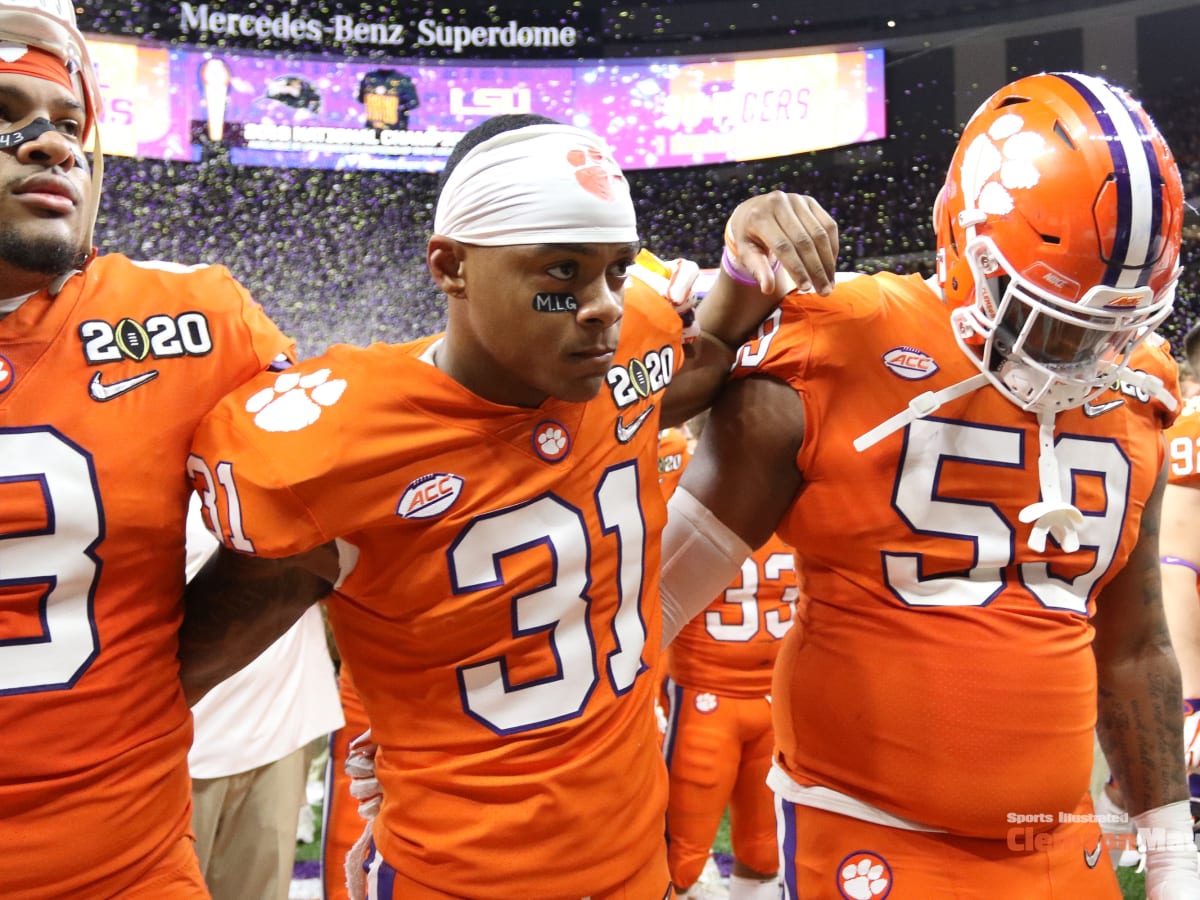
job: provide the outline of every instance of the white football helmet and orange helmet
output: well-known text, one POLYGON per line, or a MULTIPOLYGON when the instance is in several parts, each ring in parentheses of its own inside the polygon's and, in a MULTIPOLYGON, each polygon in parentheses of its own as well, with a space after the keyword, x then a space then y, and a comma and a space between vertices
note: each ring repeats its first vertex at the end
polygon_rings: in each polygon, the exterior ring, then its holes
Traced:
POLYGON ((959 343, 990 381, 1015 404, 1033 412, 1056 412, 1082 405, 1129 373, 1121 371, 1132 350, 1170 314, 1178 273, 1184 198, 1179 172, 1166 142, 1140 105, 1123 91, 1092 75, 1057 73, 1024 77, 995 92, 976 112, 965 127, 934 210, 938 253, 937 277, 949 306, 959 343))

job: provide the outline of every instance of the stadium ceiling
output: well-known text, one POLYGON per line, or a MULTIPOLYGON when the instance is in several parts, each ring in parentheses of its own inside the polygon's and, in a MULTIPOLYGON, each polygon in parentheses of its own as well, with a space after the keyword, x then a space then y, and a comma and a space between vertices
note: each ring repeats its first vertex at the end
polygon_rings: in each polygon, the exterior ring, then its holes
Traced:
MULTIPOLYGON (((680 43, 704 44, 706 49, 724 49, 726 44, 761 47, 853 43, 889 40, 947 31, 978 29, 1077 13, 1092 15, 1107 7, 1128 12, 1152 11, 1187 3, 1119 0, 978 0, 968 3, 948 3, 937 0, 707 0, 664 0, 632 4, 625 0, 602 0, 604 42, 615 47, 635 43, 650 51, 658 44, 660 51, 681 52, 680 43)), ((534 5, 533 0, 518 0, 518 4, 534 5)))

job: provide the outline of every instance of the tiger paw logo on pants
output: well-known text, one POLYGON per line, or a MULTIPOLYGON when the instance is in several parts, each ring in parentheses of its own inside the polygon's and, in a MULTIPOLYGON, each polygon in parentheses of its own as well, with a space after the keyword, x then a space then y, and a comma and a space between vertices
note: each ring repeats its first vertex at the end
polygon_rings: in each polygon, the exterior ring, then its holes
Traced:
POLYGON ((859 851, 849 855, 842 860, 835 876, 840 895, 847 900, 884 900, 890 893, 892 885, 892 875, 889 864, 880 856, 869 851, 859 851))
POLYGON ((977 208, 991 215, 1006 215, 1014 209, 1011 191, 1032 188, 1040 182, 1040 173, 1033 161, 1047 150, 1043 137, 1034 131, 1022 131, 1025 121, 1016 113, 999 116, 985 134, 977 136, 965 151, 961 168, 961 186, 968 201, 966 208, 977 208))

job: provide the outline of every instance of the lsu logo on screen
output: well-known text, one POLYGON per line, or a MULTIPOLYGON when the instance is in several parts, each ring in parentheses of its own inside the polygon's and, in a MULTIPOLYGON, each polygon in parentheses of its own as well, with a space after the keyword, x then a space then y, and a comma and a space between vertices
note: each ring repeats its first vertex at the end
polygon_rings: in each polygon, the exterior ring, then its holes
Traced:
POLYGON ((86 321, 79 326, 85 360, 91 365, 118 361, 124 358, 139 362, 151 357, 158 359, 208 355, 213 349, 212 335, 206 317, 200 312, 185 312, 176 316, 166 315, 151 315, 143 323, 131 318, 124 318, 115 323, 97 319, 86 321))
POLYGON ((484 87, 468 90, 452 86, 449 92, 451 113, 455 115, 476 115, 523 114, 532 112, 531 90, 527 88, 484 87))

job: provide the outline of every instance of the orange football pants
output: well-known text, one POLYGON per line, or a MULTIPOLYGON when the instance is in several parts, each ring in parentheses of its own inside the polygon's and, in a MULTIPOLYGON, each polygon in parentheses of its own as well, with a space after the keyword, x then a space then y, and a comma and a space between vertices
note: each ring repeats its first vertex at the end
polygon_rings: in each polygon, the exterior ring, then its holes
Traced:
POLYGON ((347 853, 363 832, 366 824, 357 811, 358 802, 349 793, 350 777, 343 771, 350 742, 368 729, 369 725, 365 711, 351 680, 349 671, 343 662, 338 681, 345 721, 345 725, 331 735, 329 767, 327 771, 323 818, 322 843, 322 877, 325 900, 350 900, 346 886, 345 861, 347 853))
POLYGON ((668 725, 663 750, 671 778, 667 822, 669 866, 675 886, 682 891, 694 885, 707 861, 724 812, 729 807, 732 849, 735 859, 763 874, 775 872, 779 863, 773 793, 764 781, 772 761, 773 737, 770 703, 766 697, 736 698, 685 688, 668 679, 665 690, 668 698, 668 725))
POLYGON ((204 881, 195 849, 195 840, 190 833, 179 838, 149 874, 135 886, 131 887, 122 893, 122 898, 152 900, 212 900, 204 881))
MULTIPOLYGON (((672 900, 675 896, 669 877, 664 846, 638 871, 632 874, 617 886, 592 893, 585 898, 567 897, 514 897, 513 900, 672 900)), ((472 900, 458 895, 446 893, 409 879, 405 875, 380 858, 373 842, 367 858, 368 876, 368 900, 472 900)), ((613 867, 619 866, 619 860, 613 860, 613 867)))
MULTIPOLYGON (((797 804, 777 799, 785 900, 845 900, 856 897, 885 897, 889 900, 996 900, 1002 898, 1086 898, 1090 900, 1121 900, 1121 893, 1098 826, 1094 821, 1065 823, 1041 832, 1028 825, 1014 824, 1006 839, 982 839, 892 828, 797 804)), ((1091 813, 1090 797, 1076 812, 1091 813)))

